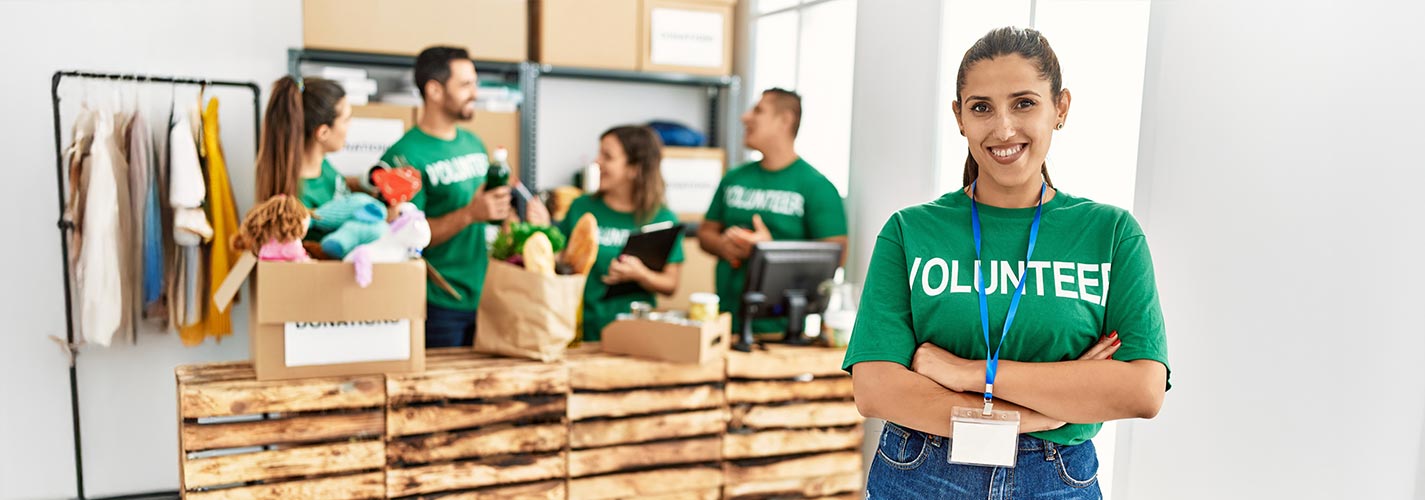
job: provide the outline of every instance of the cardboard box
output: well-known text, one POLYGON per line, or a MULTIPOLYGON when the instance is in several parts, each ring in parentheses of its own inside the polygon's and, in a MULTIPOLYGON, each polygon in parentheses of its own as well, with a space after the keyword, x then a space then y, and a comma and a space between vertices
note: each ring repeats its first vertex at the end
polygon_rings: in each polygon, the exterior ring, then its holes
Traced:
POLYGON ((352 119, 348 127, 347 140, 342 150, 328 155, 327 159, 340 174, 349 177, 364 177, 372 166, 376 165, 386 150, 404 135, 414 124, 415 107, 378 103, 352 106, 352 119))
POLYGON ((449 45, 467 49, 475 60, 517 62, 524 61, 528 53, 528 13, 527 0, 303 0, 303 45, 308 48, 407 55, 415 55, 428 46, 449 45))
POLYGON ((536 0, 531 3, 531 60, 553 65, 634 71, 638 69, 640 61, 641 10, 639 0, 536 0))
POLYGON ((717 148, 664 147, 660 171, 664 177, 666 193, 665 198, 669 207, 682 221, 701 221, 712 201, 719 183, 727 169, 726 154, 724 150, 717 148))
POLYGON ((224 309, 250 271, 256 269, 250 319, 251 358, 258 380, 269 380, 422 371, 425 365, 424 323, 426 302, 426 264, 421 260, 399 263, 373 264, 373 282, 365 289, 356 284, 353 264, 334 261, 300 263, 278 262, 257 262, 251 253, 244 253, 213 299, 224 309))
POLYGON ((715 76, 731 75, 733 58, 733 28, 736 0, 643 0, 640 69, 644 71, 675 72, 715 76))
MULTIPOLYGON (((717 261, 716 257, 702 250, 696 236, 685 236, 683 243, 683 250, 685 259, 680 269, 679 285, 675 294, 671 296, 658 295, 658 309, 663 310, 688 310, 691 304, 690 297, 693 293, 705 292, 710 293, 716 293, 715 278, 715 272, 717 261)), ((719 310, 724 311, 731 311, 730 306, 725 304, 719 304, 719 310)))
POLYGON ((686 326, 658 321, 644 320, 623 320, 610 323, 603 331, 601 345, 604 352, 678 363, 699 364, 721 359, 727 352, 731 336, 731 315, 723 313, 715 321, 707 322, 700 326, 686 326))

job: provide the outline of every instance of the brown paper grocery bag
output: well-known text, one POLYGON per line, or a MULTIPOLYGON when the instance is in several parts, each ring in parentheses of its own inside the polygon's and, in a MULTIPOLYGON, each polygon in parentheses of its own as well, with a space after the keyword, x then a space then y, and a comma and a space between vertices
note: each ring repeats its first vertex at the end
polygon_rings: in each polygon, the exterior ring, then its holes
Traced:
POLYGON ((561 359, 568 344, 576 337, 576 319, 587 276, 583 275, 549 276, 528 271, 519 266, 492 259, 489 263, 477 316, 477 327, 474 349, 479 352, 515 357, 530 358, 547 362, 561 359))

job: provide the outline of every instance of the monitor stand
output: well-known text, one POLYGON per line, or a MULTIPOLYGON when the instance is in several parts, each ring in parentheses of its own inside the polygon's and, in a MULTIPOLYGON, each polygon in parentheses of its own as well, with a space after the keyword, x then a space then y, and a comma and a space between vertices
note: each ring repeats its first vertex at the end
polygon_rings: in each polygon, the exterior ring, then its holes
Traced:
POLYGON ((754 292, 749 292, 744 294, 741 306, 741 332, 737 340, 732 346, 733 350, 744 352, 751 352, 754 344, 753 319, 761 314, 768 305, 765 294, 754 292))
POLYGON ((808 304, 806 292, 802 290, 786 290, 785 296, 788 307, 788 323, 783 342, 792 345, 810 345, 814 339, 805 335, 806 319, 808 312, 808 304))

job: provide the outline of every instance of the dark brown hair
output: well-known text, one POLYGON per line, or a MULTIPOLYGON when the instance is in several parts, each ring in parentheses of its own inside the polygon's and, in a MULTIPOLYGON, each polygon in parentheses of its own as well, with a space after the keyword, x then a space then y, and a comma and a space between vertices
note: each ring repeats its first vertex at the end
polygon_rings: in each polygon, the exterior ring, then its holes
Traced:
MULTIPOLYGON (((963 102, 962 92, 966 82, 966 73, 971 66, 980 61, 1007 55, 1018 55, 1036 65, 1039 76, 1050 83, 1053 100, 1057 103, 1062 91, 1062 77, 1059 62, 1047 39, 1039 31, 1028 28, 1004 27, 991 31, 974 43, 965 53, 959 66, 956 83, 956 102, 963 102)), ((971 185, 978 177, 979 167, 972 155, 968 151, 962 180, 965 186, 971 185)), ((1047 164, 1042 164, 1041 173, 1049 186, 1053 187, 1047 168, 1047 164)))
POLYGON ((316 78, 296 79, 285 75, 274 83, 266 110, 256 163, 256 202, 260 203, 276 195, 301 196, 298 188, 301 159, 308 142, 313 139, 318 128, 323 125, 333 125, 338 113, 337 104, 345 95, 344 89, 334 81, 316 78))
POLYGON ((762 96, 773 96, 772 102, 778 110, 791 113, 793 117, 792 130, 793 137, 798 136, 802 115, 802 99, 800 95, 793 91, 780 88, 772 88, 764 91, 762 96))
POLYGON ((619 126, 602 133, 600 138, 613 136, 621 146, 626 158, 626 163, 638 173, 633 190, 633 200, 635 208, 635 220, 640 224, 648 224, 665 201, 665 183, 661 174, 662 142, 656 132, 645 126, 619 126))
POLYGON ((452 72, 450 66, 451 62, 458 60, 470 60, 469 52, 462 48, 446 46, 433 46, 425 49, 417 56, 413 71, 414 82, 421 96, 426 97, 426 84, 431 81, 436 81, 443 86, 449 79, 452 72))

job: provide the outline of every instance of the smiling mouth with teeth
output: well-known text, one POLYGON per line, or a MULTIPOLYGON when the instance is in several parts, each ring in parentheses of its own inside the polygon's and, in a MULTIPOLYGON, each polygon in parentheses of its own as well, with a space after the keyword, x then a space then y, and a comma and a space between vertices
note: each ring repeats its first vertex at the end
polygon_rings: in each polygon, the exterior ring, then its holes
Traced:
POLYGON ((1000 148, 994 147, 988 148, 993 155, 1001 157, 1008 157, 1018 153, 1025 147, 1025 144, 1020 144, 1006 148, 1000 148))

